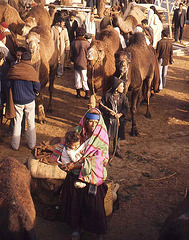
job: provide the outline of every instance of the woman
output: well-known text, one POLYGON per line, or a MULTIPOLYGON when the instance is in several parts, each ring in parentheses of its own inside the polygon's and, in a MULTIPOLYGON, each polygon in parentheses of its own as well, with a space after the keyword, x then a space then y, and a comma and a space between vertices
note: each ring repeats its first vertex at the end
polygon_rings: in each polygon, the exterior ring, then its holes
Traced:
MULTIPOLYGON (((60 166, 63 169, 68 171, 68 173, 63 186, 62 193, 62 220, 70 226, 72 230, 72 239, 79 239, 81 231, 83 229, 89 232, 97 234, 97 239, 101 239, 101 234, 105 234, 107 230, 107 226, 104 205, 104 200, 107 190, 107 186, 104 182, 107 176, 106 164, 107 164, 109 157, 109 141, 106 127, 101 114, 99 110, 95 108, 91 109, 84 115, 76 129, 80 133, 81 139, 81 143, 88 141, 84 154, 81 160, 75 164, 71 163, 67 168, 60 166), (76 188, 73 183, 78 180, 87 184, 84 188, 76 188)), ((55 152, 58 159, 58 151, 55 152)))
POLYGON ((160 39, 161 41, 161 33, 163 29, 163 27, 160 16, 159 15, 159 14, 154 6, 151 6, 148 12, 148 26, 152 28, 153 30, 153 46, 156 50, 157 43, 160 39))

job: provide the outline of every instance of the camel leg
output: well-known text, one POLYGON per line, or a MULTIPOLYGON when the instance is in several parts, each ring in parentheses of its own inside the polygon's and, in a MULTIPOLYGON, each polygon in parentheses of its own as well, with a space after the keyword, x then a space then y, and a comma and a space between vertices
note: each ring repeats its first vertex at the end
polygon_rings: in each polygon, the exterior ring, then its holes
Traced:
POLYGON ((139 134, 138 130, 136 126, 135 115, 136 115, 137 107, 136 109, 138 97, 140 89, 137 90, 133 90, 131 97, 131 106, 132 122, 132 126, 130 135, 133 136, 138 136, 139 134))
POLYGON ((55 79, 56 69, 52 67, 50 68, 49 83, 49 101, 47 110, 48 112, 52 112, 53 111, 52 106, 52 96, 54 88, 54 81, 55 79))
POLYGON ((153 76, 152 75, 148 82, 147 97, 147 108, 146 115, 145 113, 146 118, 151 118, 151 116, 149 108, 150 101, 151 91, 151 85, 153 80, 153 76))
POLYGON ((38 120, 40 124, 46 123, 45 110, 44 111, 43 98, 41 93, 40 91, 40 95, 36 97, 36 105, 38 120))

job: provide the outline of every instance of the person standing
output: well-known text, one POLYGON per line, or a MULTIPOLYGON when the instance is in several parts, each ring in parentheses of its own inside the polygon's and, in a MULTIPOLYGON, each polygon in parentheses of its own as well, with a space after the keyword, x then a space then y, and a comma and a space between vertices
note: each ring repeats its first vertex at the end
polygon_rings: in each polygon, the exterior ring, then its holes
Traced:
POLYGON ((135 27, 134 32, 134 33, 138 32, 142 32, 144 33, 147 45, 153 44, 153 31, 151 27, 148 27, 148 21, 147 19, 143 19, 141 22, 141 24, 139 24, 135 27))
POLYGON ((73 63, 74 63, 75 77, 75 85, 77 94, 77 98, 79 98, 81 97, 80 93, 82 86, 86 94, 84 98, 89 99, 89 89, 87 81, 87 49, 89 48, 90 44, 84 37, 84 36, 86 32, 85 28, 79 27, 78 28, 76 32, 76 39, 72 42, 70 52, 70 58, 73 63))
POLYGON ((157 43, 161 38, 161 33, 163 29, 163 25, 159 14, 154 6, 151 6, 148 12, 148 26, 152 28, 153 30, 153 46, 156 50, 157 43))
POLYGON ((124 82, 120 79, 114 76, 111 89, 104 95, 103 96, 101 102, 100 107, 99 107, 103 115, 104 120, 107 127, 108 131, 109 138, 113 138, 113 147, 115 154, 118 158, 123 158, 121 154, 120 147, 119 139, 124 140, 125 138, 125 122, 126 124, 125 118, 127 113, 129 109, 129 105, 128 100, 125 94, 124 92, 123 94, 124 88, 124 82))
POLYGON ((75 11, 71 11, 73 12, 70 12, 69 16, 65 23, 65 25, 67 29, 69 37, 70 43, 71 44, 73 40, 74 40, 76 35, 76 31, 78 27, 78 23, 75 19, 76 15, 75 11))
POLYGON ((16 113, 16 117, 14 119, 14 125, 12 138, 11 142, 11 146, 14 151, 19 149, 21 133, 21 124, 23 116, 23 112, 25 111, 27 122, 27 143, 29 148, 31 149, 35 147, 36 143, 35 117, 35 98, 36 94, 40 91, 40 83, 38 78, 38 74, 31 64, 31 56, 29 52, 24 52, 21 57, 21 61, 10 68, 10 69, 7 75, 7 86, 11 89, 13 98, 14 105, 16 113))
POLYGON ((179 8, 174 10, 173 18, 172 22, 174 26, 175 30, 174 34, 175 42, 177 42, 178 38, 178 32, 180 28, 180 32, 179 39, 180 43, 182 42, 182 38, 184 29, 184 25, 186 24, 187 17, 186 12, 183 8, 183 4, 182 1, 179 5, 179 8))
POLYGON ((173 40, 169 39, 169 31, 167 30, 163 30, 162 33, 162 39, 158 42, 156 50, 157 55, 159 63, 160 79, 159 91, 160 90, 161 90, 165 87, 166 83, 166 79, 168 67, 168 64, 172 64, 173 62, 173 50, 172 41, 173 40))
POLYGON ((52 36, 54 40, 58 50, 58 56, 57 63, 58 61, 57 72, 57 77, 62 77, 63 75, 64 66, 64 62, 65 56, 67 51, 70 51, 70 42, 67 29, 65 26, 64 18, 60 17, 59 16, 58 21, 51 29, 52 36))
POLYGON ((91 34, 92 39, 91 37, 90 41, 91 41, 95 39, 96 33, 97 32, 96 25, 94 19, 94 13, 92 12, 88 14, 85 21, 84 26, 86 30, 86 34, 91 34))

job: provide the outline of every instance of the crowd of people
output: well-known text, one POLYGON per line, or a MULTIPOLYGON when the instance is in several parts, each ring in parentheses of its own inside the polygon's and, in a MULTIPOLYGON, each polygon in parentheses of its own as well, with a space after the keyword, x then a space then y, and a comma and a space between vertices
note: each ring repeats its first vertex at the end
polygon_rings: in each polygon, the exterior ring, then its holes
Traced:
MULTIPOLYGON (((107 228, 106 216, 104 206, 104 200, 107 190, 107 186, 105 182, 107 175, 106 165, 109 159, 109 140, 113 138, 113 153, 119 158, 123 158, 120 147, 120 140, 125 140, 125 128, 126 116, 129 110, 129 105, 127 97, 124 92, 124 81, 113 76, 110 90, 103 95, 99 109, 93 108, 87 111, 76 128, 68 131, 65 136, 65 138, 54 151, 53 155, 60 168, 68 173, 63 186, 62 205, 61 219, 71 227, 73 239, 79 239, 82 229, 97 234, 97 238, 101 240, 102 234, 106 234, 107 228)), ((0 99, 1 121, 2 122, 4 105, 6 102, 6 117, 12 119, 12 135, 11 146, 13 150, 19 150, 21 134, 26 117, 27 123, 27 143, 29 148, 33 149, 36 144, 35 115, 35 100, 40 91, 40 84, 37 72, 31 64, 31 55, 24 46, 19 46, 15 35, 9 30, 6 22, 0 22, 0 99)), ((65 69, 70 69, 70 62, 73 62, 76 94, 76 98, 81 98, 81 88, 85 91, 85 99, 89 99, 90 95, 89 88, 87 81, 87 50, 92 40, 96 38, 97 33, 93 12, 87 17, 82 27, 78 27, 78 23, 75 18, 76 16, 75 12, 70 12, 68 19, 60 17, 51 29, 53 39, 58 48, 57 69, 57 77, 63 77, 65 69)), ((162 19, 153 5, 149 10, 147 19, 143 19, 140 24, 135 27, 134 32, 140 32, 144 33, 147 45, 151 45, 155 49, 159 63, 160 79, 159 91, 166 87, 166 80, 168 65, 173 63, 173 52, 172 41, 169 37, 169 31, 163 28, 162 19)), ((175 28, 175 40, 176 42, 179 28, 180 32, 179 40, 182 41, 183 28, 186 22, 186 12, 182 8, 183 4, 179 3, 179 8, 174 11, 173 21, 175 28)), ((114 26, 120 37, 120 49, 127 49, 127 44, 120 31, 119 26, 114 26)), ((87 3, 92 7, 96 3, 91 1, 87 3)), ((125 6, 123 2, 122 7, 125 6)))

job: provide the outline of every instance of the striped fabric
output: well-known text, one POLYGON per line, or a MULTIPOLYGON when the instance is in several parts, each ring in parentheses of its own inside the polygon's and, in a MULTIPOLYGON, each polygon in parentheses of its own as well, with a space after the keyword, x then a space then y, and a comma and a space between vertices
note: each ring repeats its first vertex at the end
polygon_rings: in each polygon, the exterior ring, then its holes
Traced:
POLYGON ((53 152, 53 155, 52 155, 56 162, 59 161, 60 161, 60 159, 63 149, 65 145, 65 142, 60 142, 58 146, 57 146, 53 152))
MULTIPOLYGON (((107 176, 107 174, 106 165, 109 159, 109 140, 107 132, 106 126, 102 117, 102 115, 100 115, 100 119, 98 124, 94 131, 92 136, 86 148, 86 149, 85 153, 83 157, 85 161, 84 162, 81 169, 79 177, 79 179, 83 181, 91 184, 100 185, 103 183, 107 176)), ((77 131, 81 133, 81 132, 84 128, 85 124, 85 115, 81 120, 78 127, 76 129, 77 131)))
MULTIPOLYGON (((79 175, 79 179, 85 182, 96 185, 101 185, 104 181, 106 179, 107 175, 106 165, 109 159, 109 140, 107 132, 106 126, 102 117, 102 115, 100 115, 100 119, 97 126, 94 131, 87 146, 84 154, 82 158, 84 159, 84 163, 83 164, 79 175)), ((54 159, 57 161, 60 159, 64 146, 65 143, 61 142, 58 147, 54 150, 53 155, 54 159)), ((86 119, 85 114, 76 128, 76 130, 80 133, 85 133, 85 121, 86 119)))

